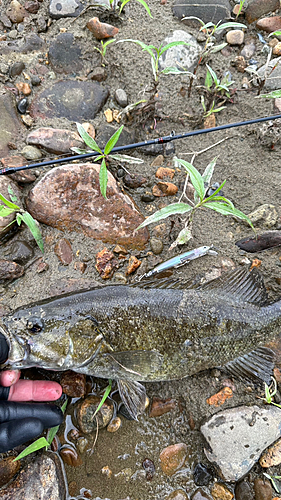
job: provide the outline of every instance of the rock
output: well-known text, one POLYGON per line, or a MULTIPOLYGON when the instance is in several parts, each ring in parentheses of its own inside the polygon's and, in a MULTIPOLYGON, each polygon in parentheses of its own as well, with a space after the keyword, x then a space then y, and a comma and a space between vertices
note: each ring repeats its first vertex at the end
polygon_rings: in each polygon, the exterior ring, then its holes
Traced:
POLYGON ((72 262, 73 258, 73 254, 72 249, 70 242, 66 239, 65 238, 61 238, 56 244, 54 248, 54 251, 60 261, 63 265, 68 265, 72 262))
POLYGON ((25 114, 27 110, 29 103, 27 98, 22 98, 17 104, 17 109, 20 114, 25 114))
POLYGON ((278 408, 268 407, 265 408, 241 406, 241 407, 229 409, 218 413, 202 426, 201 430, 212 451, 205 449, 205 453, 208 459, 212 462, 216 462, 221 474, 222 478, 228 481, 237 481, 247 473, 258 459, 263 450, 275 441, 280 436, 280 432, 277 421, 279 422, 280 414, 278 408))
POLYGON ((160 167, 164 162, 164 157, 163 155, 159 155, 152 161, 151 166, 152 168, 156 167, 160 167))
POLYGON ((15 84, 16 88, 18 89, 20 93, 27 96, 31 94, 31 89, 28 83, 24 82, 20 82, 15 84))
POLYGON ((108 89, 101 86, 98 82, 90 81, 63 80, 54 83, 37 95, 30 107, 30 113, 33 118, 42 118, 65 117, 71 121, 92 120, 101 109, 107 100, 109 93, 108 89))
POLYGON ((213 474, 212 470, 205 465, 200 463, 198 464, 197 464, 195 468, 193 477, 194 481, 197 486, 207 486, 213 479, 213 474))
POLYGON ((15 457, 11 456, 0 461, 0 487, 2 487, 9 482, 18 471, 20 469, 20 465, 21 465, 20 461, 14 462, 14 458, 15 457))
MULTIPOLYGON (((230 4, 228 0, 217 0, 215 3, 211 0, 196 0, 196 2, 193 0, 176 0, 173 5, 173 13, 177 18, 181 19, 184 17, 194 16, 200 19, 205 23, 212 22, 216 24, 220 21, 231 18, 231 8, 230 4)), ((184 23, 198 26, 200 22, 193 20, 185 20, 184 23)))
POLYGON ((11 93, 1 94, 0 105, 0 157, 8 155, 10 150, 8 146, 12 137, 15 141, 19 134, 24 128, 18 119, 15 109, 15 101, 10 94, 11 93))
POLYGON ((35 499, 46 500, 63 500, 66 496, 66 490, 63 473, 61 467, 58 457, 54 454, 43 454, 33 457, 33 460, 26 465, 18 474, 16 479, 5 488, 0 490, 0 500, 31 500, 35 499))
POLYGON ((26 12, 23 6, 17 1, 19 0, 12 0, 10 4, 10 5, 6 11, 7 16, 12 22, 13 23, 17 24, 22 22, 23 21, 26 14, 26 12))
POLYGON ((119 31, 119 29, 109 24, 100 22, 98 18, 96 17, 95 17, 90 19, 87 23, 87 27, 94 35, 98 40, 106 39, 107 38, 114 37, 119 31))
POLYGON ((184 443, 180 443, 173 445, 169 446, 162 450, 160 454, 160 465, 163 472, 168 476, 172 475, 183 466, 187 453, 187 445, 184 443))
POLYGON ((198 489, 197 489, 193 496, 192 495, 191 500, 212 500, 211 497, 200 488, 198 489))
POLYGON ((84 142, 76 132, 65 129, 56 129, 47 127, 43 127, 33 131, 27 136, 27 140, 28 144, 36 145, 45 149, 46 151, 58 154, 65 153, 70 153, 70 148, 73 147, 84 148, 84 142))
POLYGON ((33 256, 34 255, 34 251, 32 247, 26 242, 25 241, 17 240, 18 241, 13 241, 9 246, 9 259, 13 261, 22 266, 26 264, 33 256))
POLYGON ((24 156, 26 160, 37 160, 41 158, 42 156, 42 154, 38 148, 33 146, 25 146, 22 150, 21 152, 23 156, 24 156))
POLYGON ((146 473, 146 480, 150 481, 153 479, 155 472, 155 467, 153 461, 147 458, 142 462, 142 465, 146 473))
POLYGON ((188 70, 192 70, 198 61, 201 49, 195 38, 193 36, 182 30, 175 30, 173 34, 165 38, 161 45, 165 46, 167 44, 178 41, 188 42, 190 46, 184 45, 175 46, 170 48, 161 55, 159 59, 159 70, 162 70, 168 67, 176 67, 181 71, 188 70))
POLYGON ((178 188, 175 184, 168 182, 159 182, 158 184, 153 187, 152 192, 154 196, 159 197, 168 196, 172 196, 176 194, 178 190, 178 188))
POLYGON ((155 176, 160 179, 162 179, 166 177, 168 177, 172 180, 175 174, 175 170, 167 167, 159 167, 156 172, 155 176))
MULTIPOLYGON (((3 168, 7 168, 18 167, 22 166, 26 164, 26 160, 27 159, 22 156, 18 155, 14 155, 14 156, 5 157, 0 159, 1 165, 2 163, 3 168)), ((22 170, 24 171, 19 171, 13 174, 9 174, 9 178, 21 183, 25 183, 32 182, 36 179, 35 175, 30 172, 32 171, 26 171, 22 170)))
POLYGON ((105 248, 96 255, 96 262, 95 267, 96 269, 99 273, 103 280, 104 279, 111 279, 115 270, 118 266, 118 262, 115 258, 114 254, 105 247, 105 248))
POLYGON ((79 46, 76 42, 73 33, 60 33, 51 44, 49 49, 48 56, 50 63, 55 72, 60 73, 78 73, 83 67, 83 62, 82 57, 81 50, 79 46))
POLYGON ((162 252, 163 248, 163 244, 162 240, 158 239, 159 238, 152 237, 150 241, 150 246, 152 251, 155 255, 159 255, 162 252))
POLYGON ((176 408, 177 404, 176 400, 174 399, 169 398, 164 400, 160 398, 156 397, 154 397, 152 403, 152 404, 149 415, 149 418, 162 416, 164 414, 171 411, 172 409, 176 408))
POLYGON ((245 11, 245 13, 246 19, 248 23, 251 23, 270 12, 274 11, 280 7, 280 5, 279 0, 251 0, 248 5, 245 11))
POLYGON ((275 231, 268 231, 260 235, 247 237, 235 242, 236 245, 241 249, 248 252, 253 253, 265 250, 266 249, 276 247, 281 245, 281 233, 280 229, 275 231))
POLYGON ((251 488, 249 483, 248 482, 244 480, 237 483, 236 482, 235 489, 235 496, 236 500, 254 500, 254 495, 251 488))
POLYGON ((62 459, 66 464, 70 466, 75 467, 82 466, 83 462, 80 456, 75 448, 69 445, 64 445, 60 450, 60 455, 62 459))
POLYGON ((3 25, 5 28, 9 28, 9 30, 12 26, 12 23, 11 22, 5 13, 3 12, 1 13, 0 11, 0 21, 3 25))
POLYGON ((68 396, 78 398, 84 397, 86 393, 86 377, 84 374, 76 373, 70 370, 66 370, 68 371, 63 372, 61 376, 60 383, 62 387, 64 393, 68 396))
MULTIPOLYGON (((104 147, 112 135, 116 132, 117 128, 114 126, 109 124, 105 124, 100 128, 98 129, 97 134, 97 142, 101 148, 105 148, 104 147)), ((128 129, 124 127, 119 137, 117 145, 121 146, 133 143, 135 140, 134 134, 128 129)))
POLYGON ((60 0, 58 3, 58 0, 50 0, 49 7, 49 12, 51 17, 55 19, 57 19, 67 17, 77 17, 82 11, 84 7, 82 3, 78 0, 60 0))
POLYGON ((275 466, 280 464, 281 462, 281 439, 279 439, 276 443, 267 450, 266 451, 260 458, 259 462, 262 467, 266 468, 275 466))
POLYGON ((107 427, 107 431, 113 433, 117 431, 121 427, 122 423, 120 417, 116 417, 111 420, 107 427))
POLYGON ((146 228, 140 230, 134 233, 134 231, 144 219, 129 196, 121 193, 113 176, 108 171, 107 201, 101 196, 99 185, 99 165, 87 163, 68 165, 55 168, 46 174, 29 193, 26 202, 28 210, 37 220, 58 229, 82 232, 90 237, 114 244, 120 244, 126 247, 143 248, 149 238, 149 234, 146 228), (83 198, 83 205, 80 204, 83 198))
POLYGON ((127 174, 123 177, 124 183, 127 187, 134 189, 137 188, 146 183, 146 178, 141 175, 131 174, 127 174))
POLYGON ((255 500, 271 500, 272 496, 272 492, 273 492, 271 484, 269 481, 263 478, 255 478, 254 482, 255 500))
POLYGON ((10 261, 2 259, 0 259, 0 282, 7 281, 11 281, 14 279, 18 278, 24 274, 24 268, 15 262, 10 261))
POLYGON ((121 89, 117 89, 114 94, 116 102, 123 108, 127 106, 128 102, 128 98, 126 93, 125 90, 121 89))
POLYGON ((17 76, 21 74, 21 73, 25 68, 25 63, 22 61, 18 61, 20 62, 16 62, 10 67, 9 72, 11 77, 17 76))
MULTIPOLYGON (((96 420, 93 416, 97 408, 101 401, 101 397, 91 395, 87 397, 77 405, 77 420, 80 431, 86 434, 91 433, 96 430, 97 426, 96 424, 96 420)), ((103 428, 107 426, 111 420, 113 416, 114 408, 113 404, 108 398, 102 406, 96 415, 98 421, 98 425, 99 429, 103 428)))
POLYGON ((264 204, 259 207, 248 215, 248 216, 254 225, 257 224, 261 225, 264 227, 270 228, 272 227, 277 223, 278 219, 278 213, 276 207, 273 205, 268 204, 264 204))
POLYGON ((245 72, 245 68, 247 67, 247 63, 242 55, 236 57, 234 63, 236 68, 238 72, 243 73, 245 72))
POLYGON ((134 256, 130 256, 128 266, 126 271, 126 275, 129 275, 136 271, 137 268, 141 265, 141 261, 134 256))
POLYGON ((280 42, 278 43, 277 43, 273 49, 273 54, 279 56, 281 56, 281 42, 280 42))
POLYGON ((105 81, 107 77, 107 73, 105 68, 101 67, 95 67, 87 76, 88 79, 94 80, 100 82, 105 81))
POLYGON ((165 500, 188 500, 188 497, 186 493, 182 489, 179 489, 175 490, 166 497, 165 500))
POLYGON ((74 269, 78 271, 80 271, 81 274, 85 274, 84 273, 87 267, 87 264, 83 262, 77 261, 74 264, 74 269))
POLYGON ((242 45, 244 41, 244 32, 241 30, 232 30, 228 32, 226 36, 226 41, 231 45, 242 45))
POLYGON ((212 128, 216 126, 216 117, 214 113, 212 113, 204 119, 204 127, 205 129, 212 128))
POLYGON ((216 394, 207 399, 206 401, 209 405, 213 405, 216 407, 218 407, 222 405, 226 400, 231 398, 233 397, 233 393, 231 388, 229 387, 224 387, 223 389, 216 394))
POLYGON ((29 12, 35 14, 38 12, 40 5, 38 1, 36 0, 29 0, 31 1, 26 1, 24 5, 25 9, 29 12))
POLYGON ((219 483, 215 483, 211 490, 212 496, 214 500, 232 500, 232 499, 234 496, 232 492, 224 485, 219 483))
POLYGON ((242 50, 240 54, 240 55, 246 59, 251 59, 255 53, 256 49, 256 47, 254 43, 248 43, 247 45, 246 43, 242 50))
POLYGON ((279 16, 271 16, 273 17, 268 17, 260 19, 257 21, 256 26, 257 28, 267 32, 267 33, 271 33, 275 31, 277 31, 281 29, 281 17, 279 16))

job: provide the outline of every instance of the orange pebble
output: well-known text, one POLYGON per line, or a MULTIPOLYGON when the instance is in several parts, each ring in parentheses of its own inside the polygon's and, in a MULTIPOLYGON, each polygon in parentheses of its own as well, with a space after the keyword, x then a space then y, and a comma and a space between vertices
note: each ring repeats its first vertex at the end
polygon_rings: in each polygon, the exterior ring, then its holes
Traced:
POLYGON ((217 393, 206 400, 206 401, 209 405, 213 405, 216 407, 217 407, 223 404, 226 400, 231 398, 232 396, 233 398, 233 392, 231 388, 229 387, 224 387, 222 390, 217 393))

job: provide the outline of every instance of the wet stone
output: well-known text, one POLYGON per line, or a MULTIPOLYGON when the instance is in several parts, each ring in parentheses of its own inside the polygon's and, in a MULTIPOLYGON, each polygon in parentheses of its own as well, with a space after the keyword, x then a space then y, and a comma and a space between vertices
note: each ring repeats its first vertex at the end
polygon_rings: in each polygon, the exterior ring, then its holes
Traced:
POLYGON ((73 33, 60 33, 56 38, 53 43, 51 43, 48 55, 50 63, 55 72, 60 73, 78 73, 83 67, 83 62, 81 56, 81 50, 74 37, 73 33))
MULTIPOLYGON (((18 471, 20 468, 20 461, 14 462, 13 463, 14 457, 8 457, 0 461, 0 487, 1 487, 8 483, 18 471)), ((0 497, 1 499, 1 494, 0 497)))
POLYGON ((130 256, 128 266, 126 271, 126 275, 129 275, 136 271, 137 268, 141 265, 141 261, 134 256, 130 256))
POLYGON ((33 249, 28 243, 24 241, 19 240, 17 241, 13 241, 9 246, 9 259, 23 266, 24 265, 32 258, 34 254, 34 250, 33 249))
POLYGON ((240 481, 242 482, 238 482, 235 487, 235 496, 236 500, 254 500, 254 495, 251 488, 249 483, 246 481, 240 481))
POLYGON ((14 63, 10 68, 9 72, 11 77, 13 77, 21 74, 21 72, 25 69, 25 65, 24 62, 20 61, 15 63, 14 63))
POLYGON ((261 457, 259 461, 260 465, 265 468, 266 468, 278 465, 281 463, 281 439, 279 439, 276 443, 267 450, 266 451, 261 457))
POLYGON ((195 468, 193 477, 194 481, 197 486, 206 486, 211 482, 213 478, 213 474, 212 470, 205 465, 201 463, 198 463, 195 468))
POLYGON ((11 281, 14 279, 18 278, 24 274, 24 268, 20 265, 15 262, 10 261, 2 259, 0 259, 0 282, 7 281, 11 281))
MULTIPOLYGON (((173 7, 173 12, 174 16, 180 19, 187 17, 194 16, 200 19, 205 23, 209 22, 213 22, 215 24, 225 19, 229 19, 231 14, 231 8, 230 4, 228 0, 217 0, 214 3, 213 0, 196 0, 196 2, 193 0, 175 0, 173 7)), ((185 20, 184 23, 198 26, 200 22, 193 20, 185 20)))
MULTIPOLYGON (((96 410, 101 401, 101 397, 95 396, 88 396, 87 398, 78 404, 76 411, 76 415, 78 426, 80 431, 87 434, 92 432, 96 430, 96 418, 93 417, 96 410)), ((99 429, 106 427, 112 419, 114 407, 112 402, 107 399, 102 406, 96 415, 98 422, 99 429)))
POLYGON ((17 109, 20 114, 25 114, 27 110, 29 103, 27 98, 22 98, 17 104, 17 109))
POLYGON ((212 496, 214 500, 232 500, 234 496, 232 492, 224 485, 219 483, 215 483, 211 490, 212 496))
POLYGON ((279 16, 273 16, 271 17, 263 18, 258 20, 256 24, 257 28, 265 31, 268 33, 273 33, 271 32, 277 31, 281 29, 281 17, 279 16))
POLYGON ((78 134, 78 133, 69 130, 63 129, 55 129, 47 127, 43 127, 33 131, 28 135, 27 140, 28 144, 38 146, 44 148, 46 151, 58 154, 63 153, 70 153, 70 147, 78 147, 80 148, 84 146, 84 143, 78 134))
POLYGON ((165 500, 188 500, 188 497, 186 493, 182 489, 179 489, 175 490, 166 497, 165 500))
POLYGON ((104 249, 99 252, 96 256, 96 262, 95 267, 102 279, 111 279, 115 270, 118 266, 118 262, 115 258, 114 254, 105 247, 104 249))
POLYGON ((160 465, 163 472, 167 475, 172 475, 183 466, 187 453, 187 445, 184 443, 180 443, 173 445, 169 446, 162 450, 160 454, 160 465))
POLYGON ((127 174, 123 177, 124 183, 125 185, 130 188, 134 189, 139 187, 146 183, 146 178, 141 175, 133 174, 127 174))
POLYGON ((245 13, 246 19, 248 23, 251 23, 263 16, 278 9, 280 6, 279 0, 251 0, 248 5, 245 11, 245 13))
POLYGON ((118 431, 122 424, 120 417, 115 417, 115 418, 111 420, 107 427, 107 431, 113 433, 117 431, 118 431))
POLYGON ((172 42, 183 41, 191 44, 189 46, 185 45, 174 46, 170 48, 161 55, 159 59, 159 70, 162 70, 168 67, 175 67, 182 71, 188 70, 192 70, 198 61, 201 49, 195 38, 193 36, 182 30, 175 30, 171 36, 166 37, 162 43, 163 46, 172 42))
POLYGON ((209 495, 200 488, 198 489, 197 489, 193 496, 192 495, 191 500, 213 500, 209 495))
POLYGON ((101 86, 98 82, 90 81, 65 80, 56 82, 48 88, 39 93, 30 106, 30 113, 33 118, 44 118, 63 117, 67 118, 71 121, 92 120, 101 109, 107 100, 109 93, 108 89, 101 86))
POLYGON ((49 9, 50 16, 55 19, 58 19, 66 17, 77 17, 83 9, 84 7, 82 3, 78 0, 50 0, 49 9))
POLYGON ((72 262, 73 258, 73 254, 72 249, 70 242, 66 239, 65 238, 61 238, 56 244, 54 248, 54 251, 60 261, 63 265, 68 265, 72 262))
POLYGON ((254 481, 255 500, 271 500, 272 496, 272 492, 273 492, 271 484, 267 479, 261 478, 256 478, 254 481))
POLYGON ((153 462, 153 461, 148 458, 146 458, 142 463, 142 467, 143 467, 146 473, 146 479, 147 481, 151 481, 152 480, 155 473, 155 466, 153 462))
POLYGON ((84 396, 86 392, 86 376, 83 374, 76 373, 70 370, 68 370, 62 374, 60 381, 63 391, 67 396, 74 397, 79 397, 79 398, 84 396))
POLYGON ((149 415, 150 418, 154 417, 158 417, 164 414, 169 412, 175 408, 176 408, 177 404, 176 400, 169 398, 164 400, 160 398, 156 397, 154 397, 152 403, 152 404, 149 415))
POLYGON ((158 239, 159 238, 152 237, 150 240, 150 246, 152 251, 155 255, 159 255, 162 252, 163 248, 163 244, 162 240, 158 239))
POLYGON ((117 89, 114 94, 116 102, 123 108, 127 106, 128 102, 128 98, 126 93, 125 90, 121 89, 117 89))
POLYGON ((66 445, 60 449, 60 455, 63 461, 68 465, 75 467, 81 466, 83 463, 82 459, 79 454, 77 450, 73 447, 66 445))

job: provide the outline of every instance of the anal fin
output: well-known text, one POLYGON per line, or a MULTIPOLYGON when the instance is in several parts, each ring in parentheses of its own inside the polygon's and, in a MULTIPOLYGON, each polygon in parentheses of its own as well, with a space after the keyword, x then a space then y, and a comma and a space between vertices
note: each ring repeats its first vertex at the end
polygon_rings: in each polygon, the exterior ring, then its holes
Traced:
POLYGON ((118 388, 120 396, 128 411, 134 420, 138 420, 138 416, 144 412, 146 403, 146 390, 144 386, 138 382, 134 381, 135 382, 125 380, 117 379, 118 388))
POLYGON ((236 377, 241 378, 247 381, 252 381, 265 382, 269 385, 273 374, 273 370, 275 362, 275 353, 270 349, 266 347, 258 347, 258 348, 245 355, 241 356, 226 364, 224 368, 231 374, 236 377))

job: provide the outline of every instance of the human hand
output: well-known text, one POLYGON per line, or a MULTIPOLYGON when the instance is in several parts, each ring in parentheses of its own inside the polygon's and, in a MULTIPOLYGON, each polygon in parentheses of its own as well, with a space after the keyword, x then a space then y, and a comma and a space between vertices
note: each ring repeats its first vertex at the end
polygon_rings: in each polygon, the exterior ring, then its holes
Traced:
MULTIPOLYGON (((63 419, 63 414, 58 406, 45 403, 37 404, 26 401, 34 401, 38 402, 47 401, 54 401, 60 398, 62 391, 60 384, 50 381, 44 381, 20 380, 20 370, 8 370, 0 373, 0 453, 10 450, 17 446, 38 436, 42 433, 43 429, 53 427, 61 424, 63 419)), ((8 356, 8 346, 4 336, 0 334, 0 364, 4 362, 8 356)))

